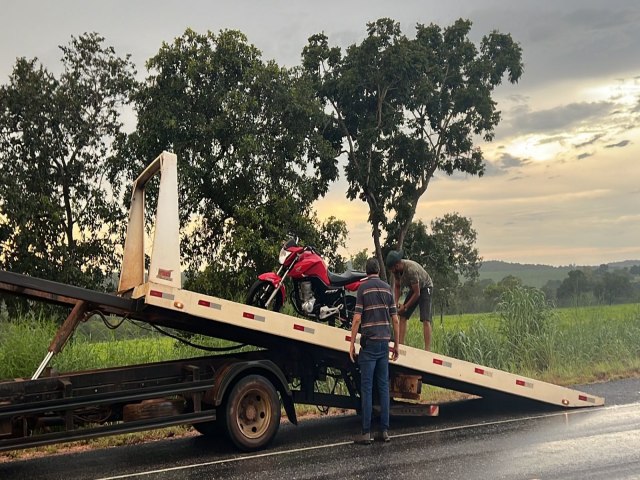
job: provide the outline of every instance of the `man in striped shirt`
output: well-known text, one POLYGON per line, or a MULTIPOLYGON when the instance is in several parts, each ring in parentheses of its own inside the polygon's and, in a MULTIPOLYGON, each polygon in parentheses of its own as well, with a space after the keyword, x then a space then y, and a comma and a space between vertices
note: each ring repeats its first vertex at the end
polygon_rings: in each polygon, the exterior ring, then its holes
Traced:
POLYGON ((381 439, 386 442, 390 440, 388 435, 390 398, 389 393, 389 342, 391 338, 391 322, 393 322, 394 345, 391 351, 393 362, 398 358, 399 336, 399 322, 395 302, 389 285, 379 278, 380 265, 375 258, 369 258, 366 264, 366 272, 368 276, 359 287, 356 296, 356 304, 351 333, 350 358, 355 363, 355 339, 359 329, 361 334, 358 361, 361 379, 362 425, 362 434, 357 437, 355 441, 360 444, 371 444, 372 393, 374 377, 378 387, 381 412, 381 439))

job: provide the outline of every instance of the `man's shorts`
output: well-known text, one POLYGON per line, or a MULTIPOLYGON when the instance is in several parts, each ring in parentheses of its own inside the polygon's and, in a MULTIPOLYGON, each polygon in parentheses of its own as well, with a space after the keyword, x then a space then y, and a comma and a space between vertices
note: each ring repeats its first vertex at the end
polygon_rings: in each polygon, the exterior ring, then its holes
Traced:
MULTIPOLYGON (((431 324, 433 321, 431 313, 431 306, 432 288, 427 287, 422 289, 421 290, 419 301, 415 303, 405 311, 402 315, 402 317, 409 319, 415 310, 418 305, 420 305, 420 322, 429 321, 431 324)), ((410 297, 410 293, 405 296, 404 302, 410 297)))

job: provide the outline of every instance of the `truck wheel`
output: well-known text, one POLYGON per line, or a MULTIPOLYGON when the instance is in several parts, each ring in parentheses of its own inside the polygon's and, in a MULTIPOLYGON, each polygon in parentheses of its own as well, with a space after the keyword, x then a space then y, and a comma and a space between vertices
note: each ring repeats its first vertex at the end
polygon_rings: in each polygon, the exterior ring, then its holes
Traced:
POLYGON ((243 451, 252 451, 264 448, 273 438, 277 432, 280 422, 280 403, 277 391, 267 379, 259 375, 249 375, 238 382, 231 390, 224 404, 224 419, 228 435, 234 444, 243 451))
POLYGON ((192 425, 195 430, 204 436, 213 438, 218 437, 224 432, 220 425, 218 421, 210 421, 208 422, 204 422, 196 423, 192 425))
MULTIPOLYGON (((221 421, 218 417, 216 420, 207 421, 192 424, 192 427, 201 434, 208 437, 217 437, 224 435, 225 429, 221 421)), ((186 406, 188 412, 194 412, 193 400, 187 399, 186 406)), ((204 410, 214 409, 215 407, 202 401, 201 408, 204 410)))

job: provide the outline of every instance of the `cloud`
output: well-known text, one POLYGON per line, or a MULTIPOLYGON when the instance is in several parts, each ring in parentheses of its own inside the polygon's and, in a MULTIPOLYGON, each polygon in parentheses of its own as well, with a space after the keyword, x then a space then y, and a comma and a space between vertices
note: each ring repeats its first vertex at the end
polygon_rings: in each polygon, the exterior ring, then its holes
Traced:
POLYGON ((578 154, 577 159, 580 160, 593 156, 593 153, 583 153, 579 155, 578 154))
POLYGON ((604 134, 596 134, 588 140, 585 141, 574 145, 575 148, 580 148, 594 144, 596 142, 603 137, 604 137, 604 134))
POLYGON ((557 143, 555 142, 561 143, 565 142, 567 139, 567 135, 553 135, 555 136, 551 136, 540 139, 537 143, 539 145, 543 145, 553 143, 557 143))
POLYGON ((626 146, 630 144, 630 141, 628 140, 623 140, 619 142, 614 144, 609 144, 604 147, 606 148, 621 148, 626 146))
POLYGON ((515 116, 511 122, 512 128, 520 134, 554 132, 560 132, 571 128, 585 121, 596 118, 601 118, 610 114, 616 105, 610 102, 602 101, 600 102, 587 102, 573 103, 545 110, 536 111, 515 116))
POLYGON ((497 176, 504 175, 515 169, 520 168, 528 164, 529 160, 516 157, 506 153, 502 153, 497 160, 487 160, 485 163, 485 176, 497 176))

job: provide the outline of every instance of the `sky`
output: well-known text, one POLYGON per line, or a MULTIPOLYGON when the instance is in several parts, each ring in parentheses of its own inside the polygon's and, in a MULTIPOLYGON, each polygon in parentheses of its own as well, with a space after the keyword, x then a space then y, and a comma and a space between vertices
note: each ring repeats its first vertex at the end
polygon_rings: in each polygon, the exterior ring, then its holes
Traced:
MULTIPOLYGON (((7 83, 17 57, 36 58, 55 74, 60 65, 60 45, 85 32, 99 32, 120 56, 130 53, 142 79, 146 76, 145 62, 158 51, 163 42, 170 43, 189 27, 200 33, 237 28, 262 52, 264 60, 274 60, 285 67, 300 64, 300 53, 311 35, 324 31, 331 45, 345 48, 364 39, 367 23, 386 16, 400 22, 402 31, 411 38, 417 23, 448 26, 460 17, 473 21, 471 37, 476 43, 493 30, 511 34, 523 49, 524 73, 518 84, 503 84, 493 93, 503 117, 491 143, 478 142, 488 163, 484 177, 437 174, 419 204, 415 219, 428 223, 453 211, 470 219, 478 235, 477 246, 484 260, 556 265, 592 265, 640 258, 640 27, 640 3, 635 0, 518 0, 442 0, 356 0, 294 1, 266 0, 204 1, 120 0, 93 2, 82 0, 0 0, 0 83, 7 83)), ((320 219, 333 215, 346 221, 349 232, 346 255, 373 248, 365 203, 346 200, 346 183, 340 179, 315 206, 320 219)))

